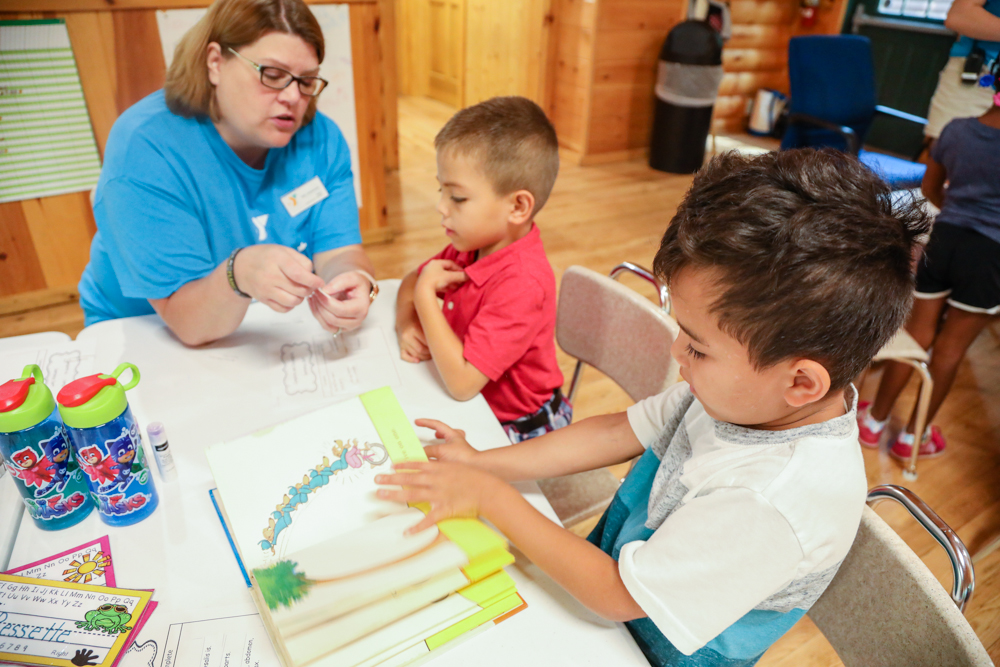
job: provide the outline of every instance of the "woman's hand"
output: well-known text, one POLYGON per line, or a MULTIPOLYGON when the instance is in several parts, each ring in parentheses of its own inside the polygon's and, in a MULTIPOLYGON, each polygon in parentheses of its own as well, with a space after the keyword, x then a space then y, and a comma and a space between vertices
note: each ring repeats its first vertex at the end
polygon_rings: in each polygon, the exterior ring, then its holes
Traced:
POLYGON ((437 420, 429 419, 416 419, 415 425, 426 428, 434 429, 436 439, 443 439, 444 443, 426 446, 424 450, 429 458, 444 462, 453 462, 471 464, 479 452, 470 445, 465 438, 465 431, 453 428, 437 420))
POLYGON ((233 267, 236 283, 240 290, 280 313, 284 313, 299 305, 304 299, 323 286, 323 280, 312 272, 312 263, 308 258, 291 248, 275 244, 258 244, 243 248, 236 256, 233 267))
POLYGON ((370 296, 373 286, 366 277, 357 271, 346 271, 336 276, 327 284, 314 292, 309 299, 310 308, 314 316, 327 331, 352 330, 360 327, 367 315, 371 300, 370 296))
POLYGON ((377 484, 403 487, 399 489, 380 488, 377 492, 378 498, 407 503, 430 503, 431 509, 421 522, 407 530, 407 534, 414 534, 432 526, 439 521, 453 517, 474 517, 479 515, 483 506, 497 495, 498 491, 506 485, 503 481, 491 474, 466 465, 434 461, 430 462, 403 462, 396 473, 379 475, 375 479, 377 484))

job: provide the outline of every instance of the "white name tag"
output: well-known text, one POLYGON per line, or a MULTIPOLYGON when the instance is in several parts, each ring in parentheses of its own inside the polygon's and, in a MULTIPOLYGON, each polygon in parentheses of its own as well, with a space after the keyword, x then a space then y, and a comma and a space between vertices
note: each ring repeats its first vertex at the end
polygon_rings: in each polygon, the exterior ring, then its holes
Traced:
POLYGON ((329 193, 317 176, 280 198, 290 216, 294 217, 328 197, 329 193))

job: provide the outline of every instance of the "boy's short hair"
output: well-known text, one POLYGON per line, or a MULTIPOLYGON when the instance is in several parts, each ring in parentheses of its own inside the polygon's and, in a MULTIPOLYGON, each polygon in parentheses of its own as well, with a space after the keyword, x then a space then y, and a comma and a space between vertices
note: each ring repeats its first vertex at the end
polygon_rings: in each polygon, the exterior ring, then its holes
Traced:
POLYGON ((531 192, 535 200, 533 215, 539 211, 548 199, 557 177, 559 165, 557 133, 542 109, 535 103, 525 97, 507 96, 493 98, 461 110, 454 115, 436 135, 434 144, 438 151, 449 150, 478 159, 485 174, 497 194, 503 196, 522 189, 531 192))
POLYGON ((665 233, 654 262, 655 273, 668 283, 686 266, 718 270, 720 294, 710 308, 719 318, 719 327, 744 345, 754 366, 761 370, 789 358, 809 358, 822 364, 830 375, 831 389, 841 389, 869 365, 876 352, 888 342, 906 320, 913 298, 912 253, 917 237, 929 231, 931 218, 912 196, 894 202, 887 184, 853 157, 833 150, 797 149, 747 157, 729 152, 713 159, 698 174, 665 233))

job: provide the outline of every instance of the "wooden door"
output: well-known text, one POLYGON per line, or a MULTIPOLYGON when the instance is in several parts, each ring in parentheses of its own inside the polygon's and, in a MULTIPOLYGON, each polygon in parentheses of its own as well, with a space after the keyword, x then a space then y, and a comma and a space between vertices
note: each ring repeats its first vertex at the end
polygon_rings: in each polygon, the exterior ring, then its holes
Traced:
POLYGON ((429 96, 453 106, 460 107, 464 106, 465 52, 465 0, 429 0, 430 8, 430 53, 429 96))

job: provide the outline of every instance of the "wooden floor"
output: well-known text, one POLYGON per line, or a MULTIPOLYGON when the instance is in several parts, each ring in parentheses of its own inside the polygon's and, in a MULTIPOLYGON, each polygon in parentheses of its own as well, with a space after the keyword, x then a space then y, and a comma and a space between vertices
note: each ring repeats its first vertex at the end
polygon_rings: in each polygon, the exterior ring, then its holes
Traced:
MULTIPOLYGON (((1000 327, 988 328, 973 345, 937 421, 950 443, 944 457, 920 463, 918 481, 904 482, 901 467, 883 451, 864 450, 869 484, 899 483, 915 491, 955 529, 974 555, 978 588, 965 614, 995 661, 1000 660, 1000 549, 996 549, 1000 530, 1000 327)), ((554 192, 537 219, 545 246, 558 280, 569 265, 583 265, 605 274, 620 261, 629 260, 649 267, 663 231, 692 179, 652 171, 641 161, 583 167, 564 162, 554 192)), ((367 248, 380 278, 400 277, 447 244, 434 206, 438 195, 432 138, 454 110, 425 98, 401 98, 399 108, 400 172, 388 175, 389 217, 397 232, 394 242, 367 248)), ((769 666, 831 666, 841 664, 829 644, 806 618, 769 650, 759 664, 769 666)), ((951 569, 943 552, 929 536, 900 510, 884 503, 877 509, 949 589, 951 585, 951 569)), ((609 380, 589 368, 575 403, 576 418, 625 409, 630 403, 628 397, 609 380)), ((0 316, 0 337, 47 329, 53 315, 19 315, 9 327, 0 316)), ((912 385, 898 403, 894 425, 897 429, 916 395, 912 385)), ((654 299, 654 292, 639 280, 624 277, 623 282, 654 299)), ((560 364, 568 381, 574 361, 560 353, 560 364)), ((877 370, 862 389, 863 396, 874 390, 877 370)), ((720 138, 719 150, 733 145, 720 138)), ((575 529, 582 533, 589 528, 583 524, 575 529)))

